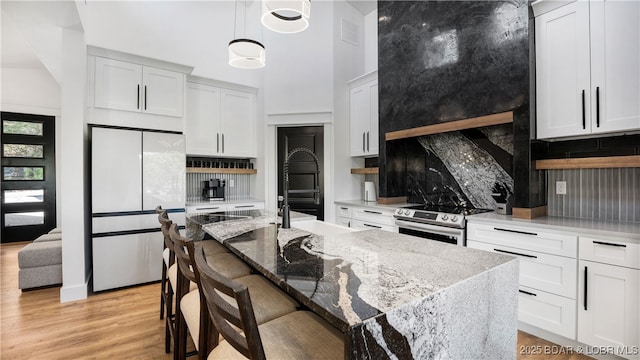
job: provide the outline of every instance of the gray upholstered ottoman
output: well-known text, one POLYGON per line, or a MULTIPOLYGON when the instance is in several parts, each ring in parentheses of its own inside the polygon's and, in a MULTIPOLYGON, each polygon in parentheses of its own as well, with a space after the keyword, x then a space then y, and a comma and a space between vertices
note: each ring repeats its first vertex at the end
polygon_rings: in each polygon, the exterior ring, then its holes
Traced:
POLYGON ((19 289, 25 289, 53 285, 62 283, 62 258, 61 249, 62 245, 61 240, 44 241, 34 242, 27 245, 18 252, 19 276, 19 289))

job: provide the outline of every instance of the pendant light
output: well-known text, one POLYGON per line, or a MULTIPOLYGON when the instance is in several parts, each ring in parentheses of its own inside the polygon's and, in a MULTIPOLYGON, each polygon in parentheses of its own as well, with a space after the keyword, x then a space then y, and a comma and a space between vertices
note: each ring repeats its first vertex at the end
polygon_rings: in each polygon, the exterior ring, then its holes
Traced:
POLYGON ((262 16, 261 21, 264 26, 273 31, 281 33, 296 33, 304 30, 309 26, 310 8, 310 0, 262 0, 262 16))
POLYGON ((258 41, 246 38, 246 13, 247 9, 245 0, 245 5, 244 16, 245 20, 244 27, 244 38, 237 38, 237 11, 238 1, 236 0, 236 4, 234 22, 234 39, 228 43, 229 65, 234 67, 244 69, 255 69, 265 67, 265 48, 263 44, 258 41))

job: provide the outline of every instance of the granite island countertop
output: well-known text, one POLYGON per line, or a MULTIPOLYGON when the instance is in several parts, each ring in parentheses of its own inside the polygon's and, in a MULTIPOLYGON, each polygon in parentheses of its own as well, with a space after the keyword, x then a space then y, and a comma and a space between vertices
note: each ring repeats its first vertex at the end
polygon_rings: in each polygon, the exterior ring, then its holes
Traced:
POLYGON ((518 261, 512 257, 379 230, 352 231, 327 235, 315 234, 297 228, 279 229, 272 215, 258 214, 250 218, 205 224, 202 228, 213 238, 223 243, 250 265, 299 301, 345 333, 350 342, 351 358, 429 358, 438 357, 461 358, 515 358, 517 327, 518 261))

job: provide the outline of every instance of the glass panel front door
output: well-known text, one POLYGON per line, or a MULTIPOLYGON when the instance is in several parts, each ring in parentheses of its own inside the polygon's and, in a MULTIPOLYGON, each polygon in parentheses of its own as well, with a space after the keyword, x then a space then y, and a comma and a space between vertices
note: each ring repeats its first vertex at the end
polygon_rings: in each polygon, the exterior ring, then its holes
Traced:
POLYGON ((17 241, 30 241, 47 232, 56 226, 55 160, 55 117, 47 116, 2 112, 2 131, 1 135, 2 145, 1 210, 1 239, 2 243, 17 241))

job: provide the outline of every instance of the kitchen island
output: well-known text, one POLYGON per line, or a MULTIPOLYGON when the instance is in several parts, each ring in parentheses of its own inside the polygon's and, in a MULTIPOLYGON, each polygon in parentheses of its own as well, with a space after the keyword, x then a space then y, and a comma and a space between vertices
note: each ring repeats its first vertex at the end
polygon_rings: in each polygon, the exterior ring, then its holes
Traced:
POLYGON ((518 262, 516 258, 379 230, 356 231, 331 224, 301 222, 298 229, 293 221, 291 229, 278 229, 276 215, 257 210, 242 219, 205 223, 203 218, 192 219, 202 225, 202 229, 292 296, 345 334, 346 359, 425 359, 436 358, 469 359, 483 358, 498 359, 515 359, 517 343, 518 262))

